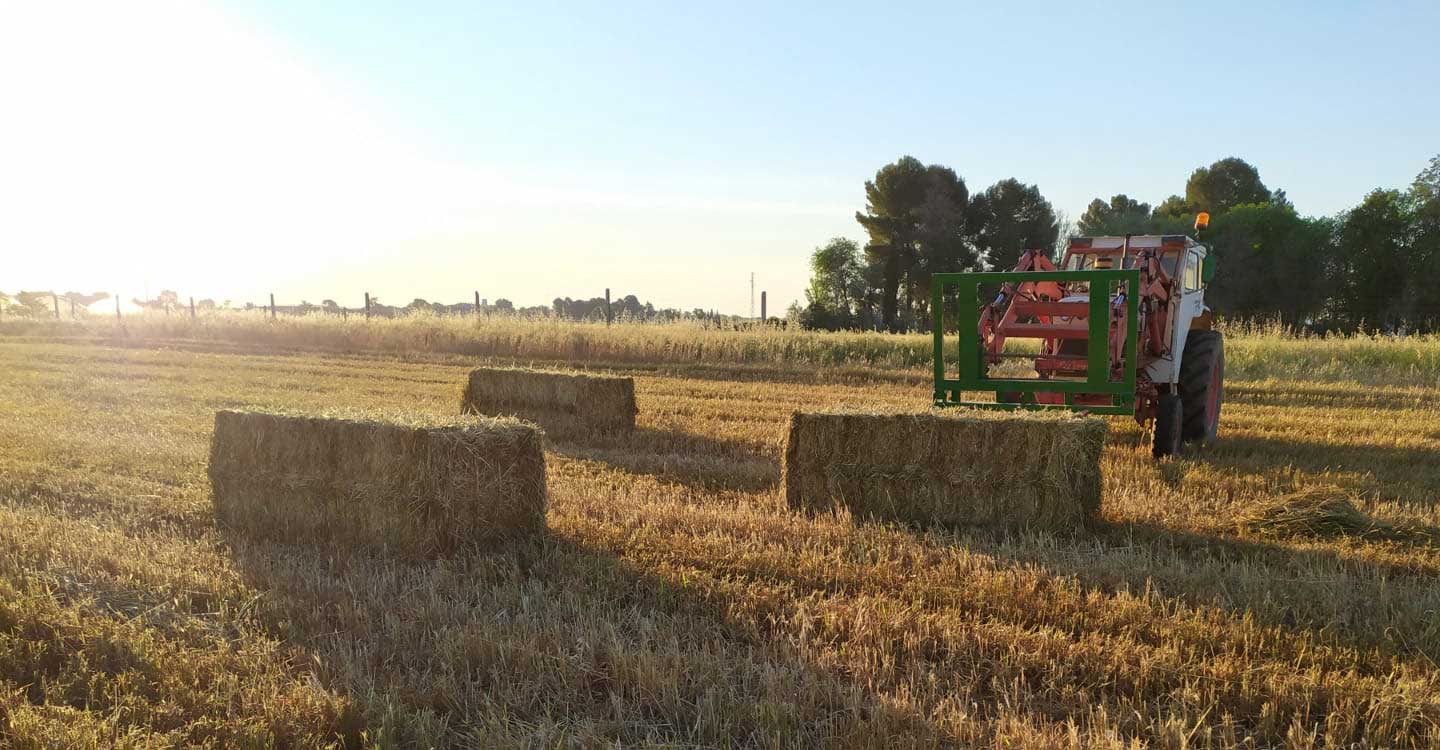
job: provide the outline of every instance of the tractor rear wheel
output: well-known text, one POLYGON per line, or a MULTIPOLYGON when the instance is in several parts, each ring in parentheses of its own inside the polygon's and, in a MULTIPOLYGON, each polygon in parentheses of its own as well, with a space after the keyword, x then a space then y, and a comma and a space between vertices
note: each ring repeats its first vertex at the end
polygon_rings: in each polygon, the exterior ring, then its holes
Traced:
POLYGON ((1159 395, 1154 423, 1152 454, 1156 459, 1168 456, 1178 456, 1182 453, 1183 442, 1182 438, 1183 412, 1182 397, 1177 394, 1163 393, 1159 395))
POLYGON ((1222 333, 1211 330, 1189 331, 1183 353, 1179 383, 1180 394, 1184 402, 1183 437, 1185 441, 1196 441, 1208 444, 1216 438, 1223 395, 1224 357, 1222 333))

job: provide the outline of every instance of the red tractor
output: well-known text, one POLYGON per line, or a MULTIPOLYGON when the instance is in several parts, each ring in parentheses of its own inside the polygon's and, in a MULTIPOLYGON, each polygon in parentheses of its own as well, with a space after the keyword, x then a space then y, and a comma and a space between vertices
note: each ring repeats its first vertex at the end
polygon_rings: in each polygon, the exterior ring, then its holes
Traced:
MULTIPOLYGON (((1223 334, 1212 329, 1212 315, 1203 298, 1215 267, 1205 246, 1184 235, 1071 238, 1058 268, 1041 251, 1026 251, 1012 272, 971 274, 937 274, 935 310, 939 311, 944 287, 999 283, 999 293, 979 309, 970 330, 968 305, 961 305, 960 378, 948 378, 943 368, 940 314, 936 315, 936 404, 995 408, 1065 408, 1101 413, 1131 413, 1141 425, 1153 423, 1153 454, 1157 457, 1179 454, 1185 442, 1211 442, 1216 436, 1223 393, 1223 334), (1032 359, 1036 378, 991 378, 990 369, 1011 358, 1032 359), (995 402, 966 402, 961 394, 968 390, 995 390, 995 402), (1038 351, 1005 351, 1008 339, 1039 340, 1038 351)), ((1196 227, 1203 230, 1206 218, 1203 214, 1196 227)))

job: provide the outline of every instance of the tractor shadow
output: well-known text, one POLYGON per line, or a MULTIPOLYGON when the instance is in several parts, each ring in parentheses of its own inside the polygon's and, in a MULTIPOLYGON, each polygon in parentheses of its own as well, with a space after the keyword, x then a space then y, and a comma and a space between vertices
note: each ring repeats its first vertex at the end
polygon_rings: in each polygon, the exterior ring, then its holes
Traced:
MULTIPOLYGON (((1440 567, 1429 557, 1405 560, 1403 555, 1373 558, 1351 549, 1335 550, 1291 546, 1314 540, 1302 536, 1250 539, 1176 529, 1153 523, 1094 521, 1084 531, 1056 534, 1052 545, 1017 544, 1006 532, 973 532, 961 543, 968 549, 1025 566, 1038 566, 1057 576, 1074 579, 1083 589, 1107 594, 1144 592, 1192 607, 1215 608, 1237 618, 1247 618, 1296 632, 1308 632, 1320 640, 1362 649, 1379 648, 1390 658, 1406 659, 1418 654, 1428 661, 1440 660, 1440 640, 1432 637, 1419 643, 1406 639, 1431 630, 1418 612, 1414 621, 1390 619, 1388 609, 1431 594, 1440 580, 1440 567)), ((1410 548, 1440 546, 1440 528, 1414 528, 1411 542, 1388 542, 1410 548)))
POLYGON ((247 584, 261 592, 246 616, 251 624, 301 652, 295 662, 350 702, 336 734, 345 748, 369 746, 364 738, 389 737, 398 746, 486 746, 509 731, 558 746, 587 735, 597 745, 671 744, 678 746, 812 746, 826 737, 872 737, 877 748, 894 737, 904 746, 937 747, 953 741, 916 711, 904 709, 843 672, 807 661, 764 625, 734 617, 725 590, 643 569, 610 549, 553 529, 539 535, 475 546, 451 557, 414 562, 320 545, 281 544, 226 534, 233 557, 247 584))
POLYGON ((1266 436, 1240 435, 1222 435, 1218 442, 1194 452, 1190 457, 1219 469, 1245 474, 1266 474, 1281 470, 1327 476, 1328 481, 1342 484, 1359 494, 1426 507, 1440 503, 1440 497, 1433 488, 1440 487, 1440 447, 1374 445, 1370 444, 1322 443, 1266 436))
POLYGON ((1227 383, 1225 389, 1226 398, 1246 405, 1273 406, 1291 409, 1318 408, 1348 408, 1370 410, 1409 411, 1440 408, 1440 395, 1416 391, 1395 395, 1386 392, 1379 396, 1375 391, 1358 388, 1353 384, 1319 385, 1287 384, 1282 392, 1271 386, 1227 383))

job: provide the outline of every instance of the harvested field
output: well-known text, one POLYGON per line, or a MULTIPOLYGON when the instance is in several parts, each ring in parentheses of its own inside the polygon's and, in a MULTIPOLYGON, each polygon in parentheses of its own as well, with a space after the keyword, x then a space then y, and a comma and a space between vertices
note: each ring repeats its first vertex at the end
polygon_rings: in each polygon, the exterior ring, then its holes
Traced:
POLYGON ((498 416, 516 416, 538 422, 557 431, 577 430, 628 433, 634 429, 637 412, 633 379, 629 378, 514 368, 476 368, 469 373, 462 396, 461 411, 465 413, 498 416))
POLYGON ((787 503, 791 509, 821 511, 843 508, 856 516, 921 524, 971 525, 1058 530, 1080 528, 1094 517, 1101 505, 1100 460, 1107 424, 1099 418, 1079 418, 1069 414, 987 412, 978 410, 886 413, 840 410, 827 413, 796 413, 791 417, 785 450, 784 481, 787 503))
MULTIPOLYGON (((1093 526, 1080 533, 966 527, 925 529, 789 510, 781 485, 781 454, 791 414, 855 403, 905 410, 929 403, 927 373, 740 365, 606 367, 632 376, 643 407, 632 437, 547 435, 548 533, 498 542, 433 561, 349 555, 227 532, 216 522, 206 470, 216 410, 266 407, 319 413, 343 405, 450 416, 475 358, 214 351, 198 344, 158 349, 0 339, 0 748, 363 747, 1111 748, 1430 747, 1440 746, 1440 508, 1440 391, 1408 357, 1375 358, 1373 341, 1352 361, 1348 344, 1283 342, 1278 357, 1328 362, 1305 378, 1264 374, 1266 340, 1237 342, 1248 358, 1229 383, 1220 443, 1190 457, 1156 464, 1133 421, 1113 418, 1101 461, 1104 503, 1093 526), (1339 503, 1296 506, 1307 489, 1340 499, 1364 515, 1364 524, 1324 520, 1349 514, 1339 503)), ((1435 344, 1395 341, 1430 362, 1435 344)))
POLYGON ((545 469, 541 433, 533 426, 511 420, 340 410, 317 414, 224 410, 216 413, 208 470, 218 519, 225 527, 266 538, 299 543, 321 543, 336 551, 372 549, 408 557, 429 557, 453 552, 465 545, 544 529, 545 469))

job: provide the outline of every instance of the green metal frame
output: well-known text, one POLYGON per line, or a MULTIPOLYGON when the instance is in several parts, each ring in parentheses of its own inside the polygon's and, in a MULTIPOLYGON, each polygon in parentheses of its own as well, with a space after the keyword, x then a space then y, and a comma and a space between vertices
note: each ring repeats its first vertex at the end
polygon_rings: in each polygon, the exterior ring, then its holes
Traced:
POLYGON ((1134 412, 1137 365, 1139 269, 1114 269, 1110 270, 944 273, 932 275, 932 300, 934 355, 934 397, 936 406, 962 406, 993 409, 1082 409, 1091 413, 1130 414, 1134 412), (1090 282, 1088 325, 1090 342, 1106 342, 1106 346, 1089 345, 1086 380, 1008 379, 986 377, 985 353, 978 332, 980 306, 968 303, 977 299, 980 284, 1070 282, 1090 282), (1125 282, 1127 318, 1123 381, 1112 381, 1109 376, 1109 289, 1112 282, 1125 282), (959 378, 947 379, 944 363, 944 336, 943 301, 947 288, 959 289, 959 378), (963 401, 965 391, 1020 392, 1021 403, 963 401), (1075 394, 1111 394, 1111 405, 1074 405, 1073 398, 1075 394), (1036 391, 1064 393, 1064 404, 1041 404, 1034 401, 1036 391), (1094 293, 1097 288, 1106 292, 1094 293))

